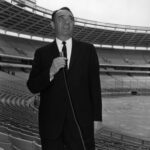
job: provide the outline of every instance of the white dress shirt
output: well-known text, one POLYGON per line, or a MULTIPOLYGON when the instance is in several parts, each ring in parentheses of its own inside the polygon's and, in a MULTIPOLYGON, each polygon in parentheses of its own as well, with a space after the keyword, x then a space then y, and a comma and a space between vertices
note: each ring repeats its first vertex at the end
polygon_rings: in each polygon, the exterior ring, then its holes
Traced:
MULTIPOLYGON (((66 44, 67 56, 67 64, 69 69, 70 60, 72 49, 72 38, 71 38, 69 39, 66 41, 65 40, 66 44)), ((62 52, 63 44, 62 42, 64 41, 59 40, 61 39, 56 38, 56 42, 59 52, 62 52)), ((50 73, 50 83, 54 78, 54 77, 53 73, 50 73)))
MULTIPOLYGON (((68 65, 67 63, 68 67, 69 67, 71 55, 72 49, 72 38, 68 39, 66 42, 65 40, 66 44, 67 54, 67 58, 68 62, 67 60, 68 65)), ((62 52, 63 45, 62 42, 64 41, 59 40, 61 39, 56 38, 56 43, 60 53, 61 52, 62 52)))

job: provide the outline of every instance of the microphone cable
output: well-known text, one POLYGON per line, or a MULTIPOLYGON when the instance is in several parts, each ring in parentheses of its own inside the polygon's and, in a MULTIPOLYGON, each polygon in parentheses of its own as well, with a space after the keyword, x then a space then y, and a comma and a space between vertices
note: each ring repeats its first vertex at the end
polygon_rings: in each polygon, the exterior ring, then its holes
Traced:
MULTIPOLYGON (((81 140, 83 147, 84 150, 86 150, 86 148, 82 134, 82 132, 79 124, 76 116, 74 108, 72 102, 72 100, 69 88, 67 80, 66 75, 64 68, 62 68, 63 70, 63 74, 66 88, 68 97, 72 112, 74 120, 78 129, 81 140)), ((64 57, 63 52, 60 52, 60 57, 64 57)))

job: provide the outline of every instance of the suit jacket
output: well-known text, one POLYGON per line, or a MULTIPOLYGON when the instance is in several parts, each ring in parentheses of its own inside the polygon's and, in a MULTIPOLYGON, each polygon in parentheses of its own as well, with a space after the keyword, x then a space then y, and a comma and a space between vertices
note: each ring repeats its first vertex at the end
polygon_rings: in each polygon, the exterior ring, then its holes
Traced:
MULTIPOLYGON (((27 82, 28 87, 32 93, 36 93, 40 92, 39 120, 39 127, 40 135, 46 138, 56 138, 62 130, 63 123, 67 106, 66 104, 68 100, 68 97, 65 85, 63 73, 62 69, 56 74, 55 74, 54 78, 50 83, 50 78, 49 74, 51 65, 54 58, 59 57, 59 51, 56 44, 56 41, 55 41, 41 48, 36 51, 29 78, 27 82)), ((101 95, 99 69, 99 65, 98 60, 94 46, 90 44, 74 40, 73 38, 72 51, 69 70, 67 76, 67 80, 72 101, 75 111, 80 127, 84 127, 84 126, 92 124, 94 120, 97 121, 102 121, 102 112, 101 95)))

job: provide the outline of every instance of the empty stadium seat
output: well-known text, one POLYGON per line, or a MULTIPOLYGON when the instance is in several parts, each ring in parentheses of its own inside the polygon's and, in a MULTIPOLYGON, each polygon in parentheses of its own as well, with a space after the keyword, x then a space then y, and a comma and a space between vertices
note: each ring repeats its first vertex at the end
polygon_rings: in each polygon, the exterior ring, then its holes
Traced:
POLYGON ((12 144, 10 143, 6 143, 0 142, 0 150, 14 150, 12 148, 12 144))
POLYGON ((35 50, 39 47, 41 47, 41 46, 46 44, 46 42, 37 41, 33 40, 32 41, 28 39, 26 39, 10 36, 5 35, 1 35, 0 40, 0 46, 1 44, 0 52, 4 54, 6 54, 18 56, 29 57, 33 57, 34 55, 35 50))
POLYGON ((23 139, 14 137, 10 135, 10 140, 13 146, 14 146, 22 150, 34 150, 33 143, 32 141, 24 140, 23 139))
POLYGON ((33 143, 34 150, 42 150, 41 145, 38 144, 34 142, 33 143))
POLYGON ((9 135, 5 133, 1 133, 0 131, 0 142, 10 143, 8 142, 10 142, 9 139, 9 135))

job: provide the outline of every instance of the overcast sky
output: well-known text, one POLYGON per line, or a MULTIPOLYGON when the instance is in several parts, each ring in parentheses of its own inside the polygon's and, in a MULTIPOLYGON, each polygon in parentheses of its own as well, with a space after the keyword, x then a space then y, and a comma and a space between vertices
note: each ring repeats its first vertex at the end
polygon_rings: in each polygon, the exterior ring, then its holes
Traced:
POLYGON ((112 23, 119 24, 128 25, 143 26, 150 27, 150 0, 37 0, 37 5, 48 9, 53 11, 62 7, 66 6, 70 8, 74 14, 75 17, 96 21, 108 23, 112 23))

